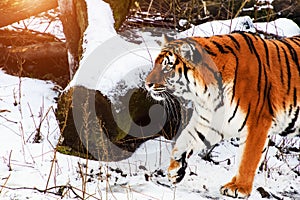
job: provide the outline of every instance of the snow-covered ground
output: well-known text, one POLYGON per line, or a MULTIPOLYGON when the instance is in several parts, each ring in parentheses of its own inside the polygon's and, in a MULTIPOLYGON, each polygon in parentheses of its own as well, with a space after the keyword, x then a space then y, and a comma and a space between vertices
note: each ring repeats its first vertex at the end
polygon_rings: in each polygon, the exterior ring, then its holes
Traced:
MULTIPOLYGON (((1 157, 0 168, 0 199, 74 199, 76 195, 83 196, 82 191, 86 191, 85 198, 90 199, 202 199, 226 198, 219 194, 219 187, 233 175, 236 169, 236 148, 227 141, 215 149, 213 154, 214 160, 219 162, 219 165, 202 160, 197 154, 191 158, 186 178, 177 187, 171 187, 165 176, 165 170, 168 165, 171 143, 161 138, 146 142, 131 158, 118 162, 110 163, 87 160, 76 157, 65 155, 55 152, 54 147, 59 139, 59 132, 54 113, 56 106, 55 98, 58 94, 53 83, 25 78, 20 79, 0 72, 0 152, 1 157), (39 143, 34 143, 34 137, 39 132, 42 136, 39 143)), ((300 198, 299 183, 299 178, 291 169, 298 165, 298 155, 283 156, 282 161, 277 160, 273 155, 280 155, 274 147, 269 149, 266 157, 268 170, 258 174, 255 179, 254 188, 262 187, 267 191, 279 197, 289 196, 284 199, 295 199, 300 198)), ((255 189, 249 199, 260 199, 260 195, 255 189)))
MULTIPOLYGON (((60 139, 60 133, 54 113, 56 106, 56 99, 59 94, 56 86, 50 82, 26 78, 13 77, 0 71, 0 199, 101 199, 115 199, 119 200, 128 199, 156 199, 161 200, 180 199, 232 199, 219 195, 219 187, 231 179, 237 168, 237 148, 234 141, 225 141, 213 150, 213 159, 216 163, 205 161, 195 154, 190 158, 186 176, 180 184, 173 186, 167 181, 166 174, 171 148, 173 142, 160 138, 144 143, 129 159, 110 163, 98 161, 93 161, 62 154, 55 151, 55 146, 60 139)), ((268 148, 265 157, 266 170, 259 171, 255 178, 253 191, 249 199, 262 199, 261 193, 256 190, 263 188, 273 199, 300 199, 299 154, 291 152, 287 155, 273 146, 268 148)), ((112 29, 113 19, 108 5, 101 1, 90 0, 88 7, 102 9, 104 12, 91 11, 90 15, 97 27, 107 27, 102 29, 90 27, 86 32, 87 48, 86 54, 97 48, 94 44, 102 45, 104 36, 107 40, 116 35, 115 31, 112 29), (96 16, 101 14, 102 18, 96 16)), ((178 35, 180 37, 199 35, 223 34, 229 31, 260 28, 269 30, 266 24, 253 24, 250 18, 245 17, 232 21, 219 21, 198 26, 178 35)), ((285 36, 295 34, 300 34, 299 28, 288 20, 274 22, 277 26, 269 32, 285 36)), ((110 66, 126 65, 138 62, 139 67, 143 60, 132 58, 132 54, 128 55, 122 54, 122 59, 113 62, 110 66), (124 56, 129 58, 124 60, 124 56)), ((94 86, 100 88, 114 88, 116 80, 110 82, 98 82, 94 86)), ((144 66, 149 66, 157 50, 153 49, 152 53, 146 52, 144 66)), ((300 141, 294 139, 288 142, 299 149, 300 141)), ((279 145, 287 141, 277 137, 272 139, 279 145)), ((86 78, 99 76, 92 71, 88 71, 86 78)), ((116 79, 122 79, 121 66, 118 71, 116 79)), ((142 50, 133 54, 140 58, 142 50)), ((86 69, 82 67, 78 72, 77 78, 82 72, 86 69)), ((154 36, 152 41, 161 39, 154 36)), ((150 37, 149 33, 140 33, 144 35, 150 37)), ((108 70, 106 77, 113 72, 108 70)), ((82 66, 88 66, 83 61, 82 66)), ((72 84, 79 84, 75 80, 72 84)))

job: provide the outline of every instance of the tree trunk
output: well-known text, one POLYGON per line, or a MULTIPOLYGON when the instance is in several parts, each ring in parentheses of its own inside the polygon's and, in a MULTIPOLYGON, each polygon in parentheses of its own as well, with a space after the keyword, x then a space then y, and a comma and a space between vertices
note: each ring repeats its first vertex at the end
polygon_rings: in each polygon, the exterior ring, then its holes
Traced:
POLYGON ((11 24, 38 14, 45 11, 58 7, 57 0, 29 0, 31 1, 25 0, 1 0, 0 3, 0 27, 3 27, 11 24))
POLYGON ((88 26, 87 11, 85 0, 58 0, 58 2, 61 14, 60 18, 62 22, 63 26, 63 30, 66 38, 68 53, 69 67, 70 75, 71 79, 79 67, 79 62, 83 52, 82 45, 84 32, 88 26))
POLYGON ((115 23, 115 29, 118 30, 121 26, 124 21, 125 21, 126 17, 128 14, 134 2, 133 0, 121 0, 123 1, 117 0, 103 0, 108 3, 109 3, 111 8, 113 12, 115 23))

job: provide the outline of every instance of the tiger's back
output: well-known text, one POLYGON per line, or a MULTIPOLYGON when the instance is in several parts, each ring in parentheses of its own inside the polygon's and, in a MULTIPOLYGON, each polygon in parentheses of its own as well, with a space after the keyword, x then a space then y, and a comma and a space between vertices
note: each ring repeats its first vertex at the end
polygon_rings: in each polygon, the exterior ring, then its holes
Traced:
MULTIPOLYGON (((233 111, 239 109, 248 116, 248 120, 253 120, 253 122, 248 122, 258 124, 261 116, 265 117, 269 116, 272 120, 272 128, 268 132, 279 134, 283 136, 291 136, 300 134, 299 126, 300 122, 299 114, 300 104, 300 69, 298 53, 300 50, 300 36, 278 40, 265 40, 252 34, 240 33, 235 34, 219 36, 208 38, 193 38, 197 44, 204 48, 213 60, 222 76, 223 85, 229 85, 230 91, 226 93, 227 98, 230 102, 233 111)), ((234 119, 234 114, 227 120, 234 119)))
POLYGON ((300 36, 278 40, 265 40, 250 33, 235 33, 227 35, 215 36, 207 38, 194 37, 177 40, 167 43, 155 62, 155 66, 146 79, 146 87, 153 97, 159 100, 163 100, 166 92, 192 101, 194 105, 194 111, 189 123, 177 140, 172 152, 169 170, 169 179, 174 183, 180 182, 184 176, 187 165, 187 160, 196 148, 207 148, 225 138, 236 136, 245 137, 245 145, 238 172, 229 183, 225 184, 221 189, 222 194, 234 197, 247 197, 251 193, 254 176, 264 148, 268 134, 275 133, 285 136, 299 135, 300 129, 300 119, 299 115, 300 103, 300 68, 299 64, 300 36), (221 126, 214 124, 214 116, 222 116, 222 122, 221 126))

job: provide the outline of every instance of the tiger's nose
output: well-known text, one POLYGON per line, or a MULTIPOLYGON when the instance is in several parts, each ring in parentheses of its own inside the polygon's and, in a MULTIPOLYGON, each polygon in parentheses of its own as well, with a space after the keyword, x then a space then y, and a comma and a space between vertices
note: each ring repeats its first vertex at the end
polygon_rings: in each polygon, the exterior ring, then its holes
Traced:
POLYGON ((148 82, 146 82, 145 85, 146 89, 148 90, 154 86, 154 83, 148 82))

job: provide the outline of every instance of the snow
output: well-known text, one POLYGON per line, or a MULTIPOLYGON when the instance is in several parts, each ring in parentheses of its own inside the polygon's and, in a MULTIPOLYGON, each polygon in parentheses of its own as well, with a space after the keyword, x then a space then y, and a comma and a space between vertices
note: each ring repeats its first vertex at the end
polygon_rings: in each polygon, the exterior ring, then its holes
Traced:
POLYGON ((48 33, 54 35, 58 38, 62 40, 64 40, 65 37, 62 28, 62 22, 59 20, 57 15, 54 10, 50 10, 46 12, 49 15, 54 19, 51 19, 51 20, 44 17, 39 17, 33 16, 29 18, 12 24, 5 27, 3 28, 6 28, 10 30, 15 30, 22 29, 33 30, 38 31, 42 33, 48 33))
POLYGON ((83 46, 84 52, 83 57, 84 57, 92 52, 95 48, 108 39, 116 35, 116 32, 114 28, 114 21, 112 11, 110 8, 109 4, 104 2, 105 1, 93 0, 88 0, 87 2, 86 0, 88 12, 88 26, 84 34, 84 41, 83 46))
MULTIPOLYGON (((100 45, 111 38, 117 35, 114 26, 114 21, 112 11, 110 8, 109 4, 103 1, 95 0, 86 1, 87 5, 88 13, 88 26, 84 34, 83 43, 83 51, 82 59, 80 63, 81 67, 86 61, 86 58, 100 45)), ((78 82, 78 74, 86 74, 86 69, 80 67, 67 88, 66 89, 75 85, 89 85, 88 88, 96 88, 88 82, 84 81, 85 82, 78 82)), ((89 72, 87 76, 83 79, 90 80, 96 79, 93 72, 89 72)), ((93 70, 97 67, 93 67, 92 70, 93 70)), ((100 73, 96 74, 97 75, 100 73)))
MULTIPOLYGON (((223 142, 213 150, 214 161, 219 161, 219 165, 203 160, 196 154, 190 158, 186 176, 180 184, 173 186, 167 181, 166 173, 173 141, 157 138, 143 144, 130 158, 117 162, 105 162, 88 160, 62 154, 55 151, 55 146, 60 139, 60 131, 54 113, 59 92, 54 84, 50 82, 27 78, 20 78, 8 75, 0 70, 0 195, 0 199, 75 199, 76 195, 83 196, 82 190, 86 191, 86 199, 157 199, 161 200, 176 199, 198 199, 232 199, 219 195, 219 187, 231 179, 237 168, 237 148, 228 141, 223 142), (34 143, 34 136, 39 131, 42 136, 38 143, 34 143), (84 184, 81 176, 88 180, 84 184)), ((151 68, 153 60, 159 51, 159 43, 163 38, 159 36, 153 36, 148 32, 138 33, 144 42, 138 45, 129 43, 117 35, 113 28, 113 19, 109 6, 102 1, 88 0, 90 26, 86 32, 85 54, 80 69, 71 85, 84 85, 92 89, 99 89, 109 96, 121 79, 125 78, 125 84, 128 88, 137 86, 143 79, 143 74, 151 68), (116 48, 112 48, 115 44, 119 44, 116 48)), ((269 147, 266 156, 267 171, 260 172, 255 176, 254 189, 249 199, 261 199, 261 195, 255 189, 261 187, 280 198, 289 199, 300 199, 299 183, 300 179, 291 169, 299 167, 299 154, 282 154, 274 147, 269 147), (282 158, 277 160, 276 155, 282 158)), ((212 22, 197 26, 175 36, 182 37, 194 35, 207 36, 214 34, 223 34, 233 30, 252 30, 256 27, 273 32, 272 23, 268 25, 253 23, 249 17, 243 17, 235 20, 212 22)), ((276 33, 286 36, 299 33, 299 28, 283 18, 273 23, 278 27, 276 33)), ((299 147, 299 141, 290 141, 294 146, 299 147)), ((273 138, 279 144, 283 143, 281 138, 273 138)))
POLYGON ((200 25, 194 26, 187 30, 180 33, 180 36, 184 37, 195 36, 207 37, 215 35, 227 34, 234 31, 241 31, 254 32, 256 31, 253 25, 253 23, 250 17, 248 16, 244 16, 246 17, 241 17, 230 20, 223 20, 208 22, 200 25))
POLYGON ((300 30, 297 24, 292 21, 292 20, 284 18, 280 18, 268 23, 262 23, 256 22, 258 23, 254 23, 254 27, 259 31, 265 32, 266 33, 273 34, 284 37, 291 37, 295 35, 299 35, 300 34, 300 30))

